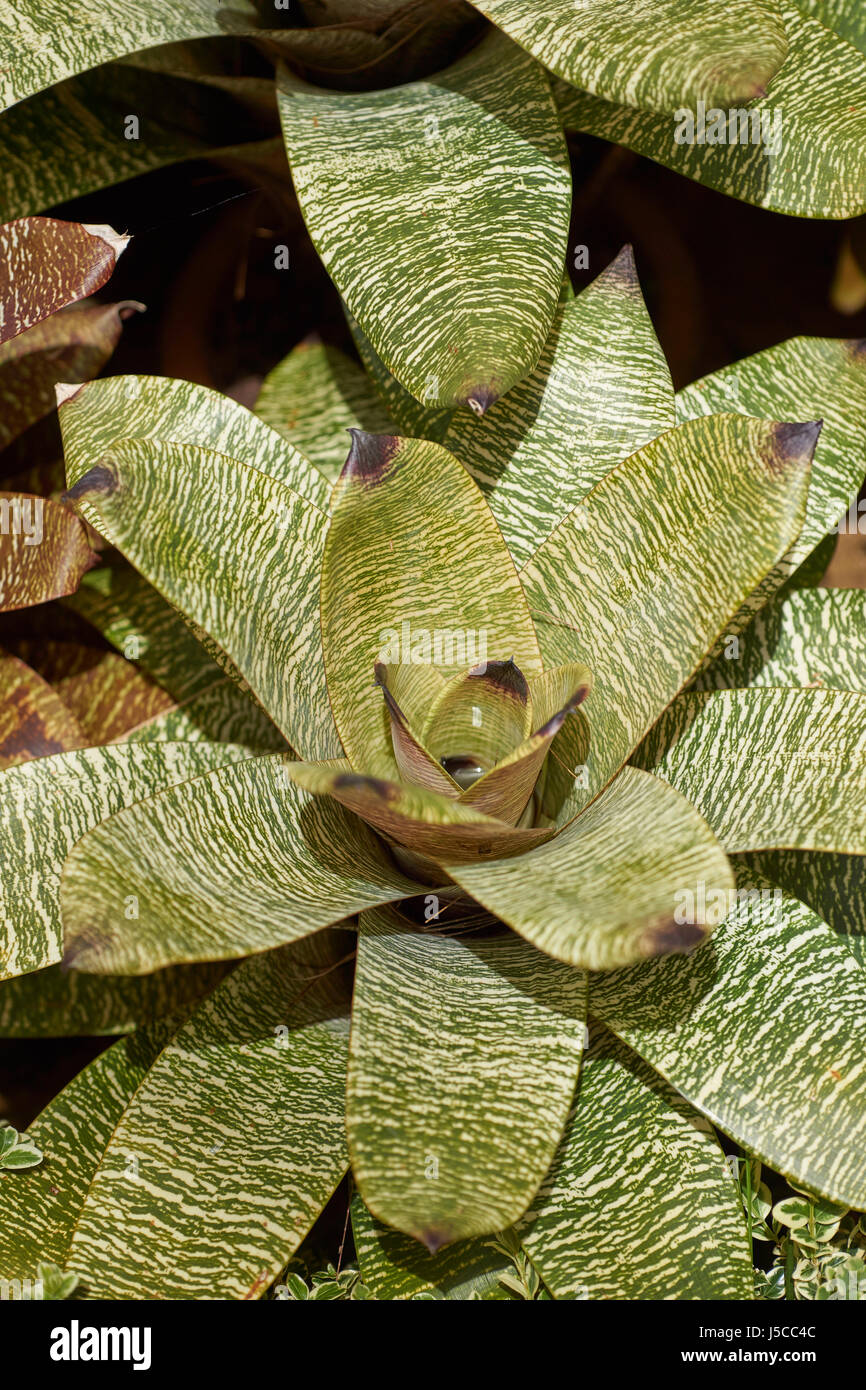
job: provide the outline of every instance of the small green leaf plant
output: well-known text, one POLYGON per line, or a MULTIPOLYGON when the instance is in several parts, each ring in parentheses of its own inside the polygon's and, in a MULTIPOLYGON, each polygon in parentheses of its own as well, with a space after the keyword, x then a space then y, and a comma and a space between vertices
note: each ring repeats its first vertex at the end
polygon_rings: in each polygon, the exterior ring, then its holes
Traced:
POLYGON ((0 1122, 0 1171, 9 1173, 24 1169, 33 1168, 42 1162, 43 1154, 37 1146, 6 1122, 0 1122))

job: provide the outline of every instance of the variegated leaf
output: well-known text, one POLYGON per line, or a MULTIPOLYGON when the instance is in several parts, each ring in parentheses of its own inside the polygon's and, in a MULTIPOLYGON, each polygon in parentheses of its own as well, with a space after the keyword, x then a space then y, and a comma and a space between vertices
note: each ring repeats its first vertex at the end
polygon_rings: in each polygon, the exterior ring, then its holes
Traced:
POLYGON ((97 558, 81 520, 68 508, 49 498, 25 493, 0 491, 0 612, 33 606, 73 592, 83 576, 96 562, 97 558))
POLYGON ((704 881, 723 893, 734 884, 726 856, 706 824, 683 797, 663 792, 659 781, 626 767, 604 793, 555 837, 517 857, 456 867, 446 863, 450 876, 486 908, 543 951, 570 964, 592 970, 610 970, 646 957, 690 949, 699 943, 714 924, 702 914, 685 925, 674 920, 678 892, 683 885, 704 881))
POLYGON ((790 547, 802 526, 811 456, 818 426, 782 424, 723 415, 686 423, 661 436, 606 475, 542 545, 522 574, 530 610, 544 612, 575 636, 579 657, 594 671, 594 693, 586 714, 592 731, 587 770, 587 800, 607 783, 696 668, 742 603, 790 547))
POLYGON ((264 1293, 324 1207, 348 1167, 344 1123, 344 1092, 348 1036, 347 991, 335 969, 338 939, 315 940, 253 958, 234 971, 195 1012, 153 1064, 117 1124, 86 1197, 73 1235, 67 1267, 78 1273, 92 1298, 253 1299, 264 1293))
POLYGON ((432 1253, 451 1242, 502 1230, 522 1214, 549 1166, 567 1116, 580 1064, 584 1027, 585 976, 549 959, 515 937, 457 939, 418 932, 392 909, 361 916, 348 1075, 347 1124, 353 1172, 367 1207, 380 1219, 424 1243, 432 1253))
POLYGON ((34 759, 86 746, 89 741, 71 709, 41 676, 17 657, 0 650, 0 770, 34 759))
POLYGON ((744 1300, 752 1297, 753 1274, 742 1206, 729 1169, 710 1125, 647 1065, 603 1028, 594 1023, 578 1087, 575 1106, 549 1174, 518 1229, 522 1241, 555 1298, 603 1300, 744 1300))
POLYGON ((738 876, 735 900, 709 946, 686 959, 674 957, 591 978, 590 1010, 615 1031, 687 1100, 745 1148, 798 1185, 859 1210, 866 1204, 866 1183, 862 1159, 866 1127, 866 976, 844 943, 801 902, 774 892, 769 881, 747 874, 738 876))
POLYGON ((783 62, 789 45, 776 0, 731 0, 721 8, 711 0, 643 0, 639 7, 608 0, 498 0, 472 0, 473 4, 554 73, 579 88, 627 106, 667 112, 684 103, 705 99, 707 103, 749 101, 761 93, 783 62))
POLYGON ((838 854, 782 849, 740 855, 735 862, 765 877, 805 903, 839 935, 843 937, 862 965, 866 965, 866 856, 858 854, 838 854))
POLYGON ((288 751, 286 740, 258 703, 232 680, 222 679, 182 704, 174 705, 125 732, 124 741, 215 741, 241 744, 258 753, 288 751))
POLYGON ((460 1301, 474 1297, 486 1300, 505 1300, 510 1297, 499 1277, 514 1269, 507 1255, 488 1240, 459 1241, 432 1255, 418 1241, 375 1220, 357 1194, 352 1203, 352 1231, 362 1280, 377 1299, 391 1301, 411 1300, 420 1296, 460 1301))
POLYGON ((570 176, 562 132, 543 70, 504 36, 493 34, 433 79, 373 93, 349 94, 311 87, 283 72, 278 101, 294 184, 308 228, 322 260, 382 361, 404 387, 426 405, 471 405, 479 414, 531 369, 541 350, 556 307, 569 222, 570 176))
POLYGON ((127 439, 114 443, 101 462, 80 474, 77 453, 70 463, 70 499, 78 504, 84 516, 142 572, 168 600, 211 637, 238 668, 291 745, 307 756, 328 758, 341 752, 328 701, 320 645, 319 576, 327 522, 323 513, 284 484, 251 466, 211 449, 161 440, 127 439))
POLYGON ((674 701, 635 755, 635 761, 678 788, 705 817, 728 853, 783 848, 866 854, 866 695, 838 690, 757 688, 685 695, 674 701))
MULTIPOLYGON (((361 910, 418 891, 412 881, 398 873, 380 840, 331 799, 309 797, 287 778, 288 761, 277 755, 251 759, 181 783, 127 808, 81 837, 66 859, 61 890, 66 960, 74 968, 100 974, 143 974, 160 967, 185 962, 236 958, 290 942, 361 910), (125 907, 132 895, 137 914, 131 919, 125 907)), ((165 745, 122 745, 150 752, 165 745)), ((191 743, 190 750, 209 746, 191 743)))
POLYGON ((422 438, 441 443, 455 413, 453 409, 440 409, 423 405, 401 385, 380 359, 360 325, 344 303, 344 314, 362 363, 384 407, 397 426, 397 431, 401 436, 422 438))
MULTIPOLYGON (((124 745, 74 751, 40 759, 7 770, 0 777, 0 828, 4 849, 4 869, 0 902, 0 979, 37 970, 60 960, 63 951, 59 896, 60 872, 71 847, 87 829, 123 807, 154 792, 246 755, 245 751, 227 744, 195 744, 124 745)), ((121 901, 121 911, 134 905, 121 901)))
POLYGON ((684 105, 667 116, 636 110, 557 84, 556 97, 566 127, 613 141, 722 192, 774 211, 807 217, 846 218, 866 211, 866 165, 862 153, 866 136, 866 118, 861 99, 866 76, 866 55, 846 40, 807 15, 788 0, 778 0, 788 40, 788 56, 770 84, 769 92, 754 102, 721 107, 684 105))
POLYGON ((517 565, 522 566, 564 517, 611 468, 675 424, 674 399, 670 375, 642 297, 630 246, 579 295, 562 298, 550 333, 535 368, 480 420, 460 411, 452 417, 444 442, 480 483, 517 565))
POLYGON ((219 963, 176 967, 138 977, 91 976, 55 965, 0 982, 0 1037, 21 1038, 113 1035, 127 1033, 182 1010, 210 991, 224 977, 227 967, 219 963))
MULTIPOLYGON (((54 314, 67 305, 93 294, 106 283, 129 239, 102 225, 91 226, 44 217, 28 217, 0 225, 0 344, 5 342, 54 314)), ((0 70, 0 89, 2 93, 4 73, 0 70)), ((0 10, 0 36, 2 32, 3 16, 0 10)))

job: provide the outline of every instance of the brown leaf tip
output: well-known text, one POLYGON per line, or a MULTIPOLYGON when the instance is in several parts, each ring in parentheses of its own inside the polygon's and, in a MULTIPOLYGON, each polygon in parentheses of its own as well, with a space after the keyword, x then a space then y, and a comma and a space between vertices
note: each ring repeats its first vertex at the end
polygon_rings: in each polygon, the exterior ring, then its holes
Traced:
POLYGON ((393 800, 397 790, 391 784, 385 780, 357 773, 347 772, 338 775, 333 783, 336 790, 363 790, 368 791, 385 801, 393 800))
POLYGON ((349 453, 340 476, 340 481, 357 480, 369 487, 375 486, 382 482, 388 471, 389 465, 397 452, 401 441, 398 437, 392 436, 371 434, 357 428, 350 428, 349 432, 352 441, 349 453))
POLYGON ((679 923, 671 917, 650 928, 641 936, 641 948, 645 956, 652 957, 675 953, 690 953, 705 939, 706 929, 698 924, 690 923, 679 923))
POLYGON ((470 389, 466 396, 465 403, 474 413, 480 417, 499 399, 499 394, 488 384, 470 389))
POLYGON ((565 705, 550 718, 537 732, 536 737, 552 737, 557 734, 568 716, 577 710, 587 697, 590 692, 590 685, 582 684, 577 689, 565 705))
POLYGON ((76 503, 81 500, 94 496, 105 496, 110 495, 116 491, 119 485, 119 481, 116 474, 112 468, 106 464, 97 464, 90 469, 70 488, 62 494, 61 500, 66 503, 76 503))
POLYGON ((787 422, 778 424, 773 432, 771 448, 763 455, 764 462, 769 472, 777 475, 811 461, 822 426, 823 421, 801 423, 797 422, 787 422))
POLYGON ((632 291, 639 288, 639 279, 632 245, 627 243, 621 249, 616 256, 608 265, 602 273, 604 280, 609 284, 621 290, 632 291))
POLYGON ((856 365, 861 365, 866 364, 866 338, 847 340, 846 347, 849 355, 856 365))
POLYGON ((436 1255, 452 1238, 450 1230, 444 1227, 430 1227, 420 1232, 418 1238, 426 1247, 430 1255, 436 1255))
POLYGON ((468 674, 470 678, 484 679, 489 685, 515 698, 520 704, 526 705, 529 695, 528 685, 524 675, 511 657, 506 660, 483 662, 471 669, 468 674))

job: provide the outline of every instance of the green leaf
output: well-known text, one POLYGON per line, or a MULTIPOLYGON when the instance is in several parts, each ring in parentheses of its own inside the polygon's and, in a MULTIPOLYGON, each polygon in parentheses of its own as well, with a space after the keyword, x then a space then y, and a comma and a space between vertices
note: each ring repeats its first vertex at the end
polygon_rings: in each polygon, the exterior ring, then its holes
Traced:
POLYGON ((587 711, 592 737, 587 766, 587 800, 607 783, 686 681, 747 597, 790 547, 802 524, 810 461, 818 426, 788 425, 723 415, 686 423, 666 433, 606 475, 542 545, 522 574, 530 610, 544 612, 576 636, 577 654, 594 672, 594 693, 587 711))
MULTIPOLYGON (((97 974, 142 974, 161 967, 190 961, 228 959, 262 951, 306 935, 361 910, 414 892, 415 885, 398 872, 378 838, 330 799, 308 797, 285 774, 293 765, 277 754, 218 769, 141 800, 82 836, 66 860, 61 891, 67 964, 97 974), (132 894, 138 915, 131 919, 125 907, 132 894)), ((149 752, 166 745, 123 745, 149 752)))
POLYGON ((666 112, 681 104, 704 99, 708 103, 752 100, 775 74, 786 56, 787 39, 776 0, 733 0, 721 8, 711 0, 646 0, 637 8, 604 0, 547 0, 542 6, 530 0, 471 0, 474 5, 553 72, 575 86, 624 105, 666 112))
POLYGON ((493 34, 435 78, 373 93, 348 94, 310 87, 282 72, 278 101, 290 165, 303 216, 324 264, 385 365, 410 393, 427 405, 471 405, 479 414, 530 370, 541 352, 557 303, 569 223, 570 179, 563 135, 543 70, 502 35, 493 34))
POLYGON ((350 446, 349 429, 355 427, 374 434, 393 434, 393 424, 364 372, 338 349, 318 342, 306 341, 300 344, 266 376, 255 406, 255 414, 282 434, 331 480, 336 478, 344 465, 350 446))
POLYGON ((150 580, 166 599, 206 632, 240 670, 255 694, 292 745, 306 756, 329 757, 341 752, 325 688, 319 625, 319 576, 327 523, 325 515, 290 488, 245 463, 209 448, 141 438, 119 441, 85 474, 71 461, 69 499, 77 503, 85 517, 150 580))
POLYGON ((124 741, 214 741, 241 744, 258 753, 288 751, 286 741, 258 703, 232 680, 223 679, 183 704, 172 707, 137 725, 125 734, 124 741))
POLYGON ((333 496, 331 525, 325 541, 321 583, 322 635, 329 696, 342 743, 353 769, 388 774, 394 766, 385 702, 374 680, 374 664, 431 664, 441 667, 475 666, 480 660, 512 658, 527 676, 541 672, 541 661, 531 619, 514 566, 485 500, 468 474, 450 454, 436 443, 354 432, 352 449, 333 496))
POLYGON ((127 1033, 180 1010, 210 991, 225 974, 226 968, 223 964, 201 964, 191 967, 177 967, 138 977, 91 976, 54 965, 0 983, 0 1038, 28 1038, 82 1036, 92 1037, 127 1033))
POLYGON ((832 1200, 861 1209, 866 1201, 866 1183, 862 1160, 866 1090, 866 975, 843 943, 804 904, 775 892, 768 880, 746 873, 738 876, 736 902, 708 946, 688 958, 670 957, 591 979, 590 1008, 691 1104, 752 1154, 789 1179, 832 1200))
POLYGON ((694 689, 703 690, 750 687, 821 687, 866 693, 866 594, 861 590, 800 588, 766 605, 738 638, 728 638, 724 650, 696 680, 694 689))
POLYGON ((861 101, 866 74, 866 55, 785 0, 778 1, 788 40, 788 56, 770 84, 769 94, 748 105, 723 108, 725 143, 706 144, 712 106, 708 101, 703 143, 698 143, 700 111, 682 107, 671 116, 636 111, 558 84, 556 97, 565 126, 610 140, 722 192, 771 210, 805 217, 848 218, 866 210, 866 165, 862 155, 866 133, 866 114, 861 101), (735 134, 738 142, 728 144, 729 131, 735 134))
POLYGON ((0 896, 0 980, 29 972, 61 960, 62 934, 58 894, 62 865, 73 844, 92 826, 125 806, 157 790, 247 755, 245 751, 228 745, 199 744, 126 745, 80 750, 39 759, 8 770, 0 775, 0 826, 4 847, 4 872, 0 896))
POLYGON ((344 303, 343 310, 357 350, 366 372, 390 417, 394 421, 401 436, 423 438, 442 443, 455 411, 451 409, 435 409, 423 405, 404 389, 379 358, 358 322, 344 303))
POLYGON ((263 1295, 324 1207, 348 1167, 343 1115, 348 1028, 346 989, 333 967, 339 951, 330 940, 306 942, 244 962, 201 1006, 154 1063, 118 1122, 84 1202, 67 1261, 94 1297, 251 1299, 263 1295))
MULTIPOLYGON (((67 305, 93 294, 108 281, 129 239, 107 226, 91 226, 48 218, 30 217, 0 225, 0 343, 4 343, 54 314, 67 305), (51 266, 51 275, 46 274, 46 266, 51 266)), ((0 89, 2 93, 4 72, 0 71, 0 89)), ((0 11, 0 27, 4 17, 0 11)))
POLYGON ((627 246, 587 289, 560 302, 550 335, 533 370, 480 419, 458 412, 453 417, 443 442, 460 459, 483 489, 516 563, 521 567, 568 512, 617 464, 675 424, 674 399, 669 371, 642 298, 631 248, 627 246))
POLYGON ((75 483, 122 439, 149 440, 162 444, 189 445, 219 453, 253 468, 284 485, 325 513, 329 507, 330 488, 324 477, 284 437, 251 412, 221 392, 179 379, 144 376, 117 376, 89 383, 75 391, 58 390, 60 419, 69 481, 75 483))
POLYGON ((391 1301, 411 1300, 424 1293, 440 1299, 466 1301, 474 1291, 484 1300, 508 1300, 508 1295, 500 1280, 514 1268, 510 1260, 488 1240, 459 1241, 432 1255, 414 1239, 377 1221, 367 1209, 360 1197, 356 1196, 352 1203, 352 1229, 362 1280, 377 1299, 391 1301))
POLYGON ((838 934, 842 936, 861 964, 866 964, 866 856, 859 854, 836 854, 782 849, 741 855, 739 861, 803 901, 838 934))
POLYGON ((40 1262, 37 1266, 37 1278, 42 1286, 42 1298, 46 1301, 62 1301, 68 1299, 77 1288, 79 1283, 78 1276, 72 1273, 66 1274, 57 1266, 51 1263, 40 1262))
MULTIPOLYGON (((224 33, 220 0, 176 0, 168 9, 157 0, 128 0, 121 9, 107 8, 90 0, 69 0, 64 8, 63 23, 58 26, 55 14, 34 0, 25 0, 19 4, 3 3, 0 14, 0 108, 8 107, 64 78, 141 49, 168 43, 224 33)), ((235 0, 235 8, 247 14, 244 0, 235 0)))
POLYGON ((522 1214, 547 1170, 566 1120, 580 1063, 584 1028, 585 976, 544 957, 514 936, 458 939, 420 933, 392 909, 361 916, 347 1091, 347 1128, 353 1171, 365 1203, 379 1219, 424 1243, 432 1253, 455 1241, 502 1230, 522 1214))
POLYGON ((0 1171, 10 1171, 34 1168, 41 1163, 44 1155, 29 1135, 24 1137, 4 1120, 0 1125, 0 1171))
POLYGON ((0 770, 40 757, 85 746, 88 741, 83 730, 68 707, 44 680, 21 660, 0 651, 0 770))
POLYGON ((863 796, 866 785, 866 695, 832 690, 758 688, 681 696, 672 703, 635 756, 638 763, 676 787, 702 813, 728 852, 785 848, 866 854, 866 823, 863 816, 863 796))
POLYGON ((701 914, 684 924, 674 920, 679 887, 702 880, 724 893, 734 882, 726 856, 703 820, 683 797, 666 794, 658 781, 628 768, 585 810, 554 838, 514 858, 447 868, 449 875, 479 902, 541 950, 572 965, 594 970, 610 970, 648 956, 691 949, 714 924, 701 914))
POLYGON ((518 1231, 547 1287, 557 1298, 617 1300, 730 1300, 750 1298, 753 1277, 743 1214, 731 1175, 709 1123, 604 1028, 594 1025, 581 1074, 575 1107, 551 1170, 518 1231))
POLYGON ((866 346, 863 341, 797 337, 742 360, 689 385, 676 396, 677 417, 680 421, 729 410, 760 417, 821 420, 821 430, 814 452, 804 524, 793 546, 745 605, 753 612, 801 565, 842 516, 859 491, 863 472, 862 458, 866 449, 866 346))
POLYGON ((27 493, 0 491, 0 611, 9 611, 41 604, 74 591, 84 573, 97 561, 84 525, 70 509, 51 499, 27 493))
POLYGON ((30 1127, 29 1136, 40 1145, 45 1156, 42 1164, 8 1182, 0 1181, 0 1265, 6 1277, 31 1278, 39 1261, 51 1261, 65 1268, 72 1233, 93 1176, 120 1117, 163 1042, 171 1036, 172 1025, 160 1025, 114 1044, 92 1062, 48 1105, 30 1127))
POLYGON ((81 382, 98 374, 113 352, 120 338, 123 321, 145 306, 131 300, 115 304, 80 303, 51 316, 0 346, 0 402, 3 412, 0 422, 0 449, 4 448, 31 425, 55 410, 55 385, 59 380, 81 382))

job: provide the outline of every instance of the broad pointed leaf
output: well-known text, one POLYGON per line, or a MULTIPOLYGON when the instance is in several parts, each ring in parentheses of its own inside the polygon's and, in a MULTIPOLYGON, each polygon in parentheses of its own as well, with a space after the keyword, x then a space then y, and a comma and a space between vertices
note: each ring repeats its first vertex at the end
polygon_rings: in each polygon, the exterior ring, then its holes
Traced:
POLYGON ((517 565, 522 566, 568 512, 614 466, 675 424, 673 391, 669 371, 642 298, 631 248, 627 246, 587 289, 560 302, 549 337, 533 370, 479 420, 463 412, 455 413, 445 437, 445 446, 461 460, 482 487, 517 565))
POLYGON ((0 651, 0 771, 20 763, 85 746, 89 741, 73 713, 46 681, 17 657, 0 651))
POLYGON ((349 441, 348 431, 352 426, 374 434, 389 434, 393 432, 392 422, 364 372, 338 349, 316 342, 302 342, 265 377, 255 405, 255 414, 287 438, 331 480, 337 477, 345 462, 349 441))
POLYGON ((357 350, 367 374, 388 414, 397 426, 397 433, 403 436, 429 439, 435 442, 442 442, 455 412, 451 408, 441 409, 424 405, 406 390, 382 362, 360 325, 344 303, 344 313, 357 350))
POLYGON ((125 806, 161 789, 247 755, 245 751, 227 744, 192 744, 130 745, 80 750, 38 759, 0 774, 0 828, 4 849, 3 879, 0 888, 0 979, 39 969, 61 960, 62 946, 59 893, 61 867, 71 847, 86 830, 125 806))
MULTIPOLYGON (((61 890, 67 962, 77 969, 104 974, 140 974, 175 963, 235 958, 289 942, 369 907, 411 894, 416 886, 397 871, 378 838, 331 799, 314 799, 299 790, 285 774, 293 765, 278 755, 253 759, 183 783, 128 808, 80 838, 65 863, 61 890), (124 908, 132 894, 138 914, 131 920, 124 908)), ((161 745, 143 745, 150 752, 161 745)))
POLYGON ((71 1245, 68 1267, 79 1274, 92 1297, 249 1299, 262 1296, 330 1198, 348 1166, 343 1115, 348 1028, 346 991, 333 967, 338 953, 331 943, 313 941, 257 957, 243 964, 204 1002, 156 1060, 119 1121, 86 1198, 71 1245))
POLYGON ((838 854, 782 849, 741 855, 735 862, 770 880, 806 904, 839 935, 843 937, 862 965, 866 965, 866 857, 859 854, 838 854))
POLYGON ((784 848, 865 854, 866 845, 866 695, 833 690, 772 688, 723 691, 682 696, 673 702, 636 755, 636 761, 680 790, 708 821, 728 853, 784 848))
POLYGON ((438 444, 354 432, 351 452, 334 493, 331 525, 325 542, 321 584, 322 636, 329 695, 341 741, 352 766, 362 771, 393 766, 386 712, 374 678, 375 662, 470 666, 481 660, 512 657, 527 676, 541 671, 541 660, 532 623, 514 566, 483 496, 461 465, 438 444))
POLYGON ((83 576, 96 562, 97 557, 90 544, 85 527, 72 510, 48 498, 25 493, 0 491, 0 612, 33 606, 73 592, 83 576))
POLYGON ((280 114, 295 186, 308 228, 325 265, 383 362, 409 392, 427 405, 471 405, 480 413, 530 370, 541 350, 556 307, 568 229, 571 183, 562 133, 543 70, 505 37, 493 35, 434 78, 374 93, 348 94, 310 87, 283 73, 279 94, 280 114), (382 146, 383 124, 389 132, 387 149, 382 146))
POLYGON ((862 1154, 866 1128, 866 976, 846 946, 804 904, 775 892, 767 880, 747 874, 739 876, 731 910, 707 947, 687 959, 671 957, 591 979, 590 1009, 675 1087, 682 1096, 748 1150, 795 1183, 835 1201, 861 1209, 866 1199, 862 1154))
POLYGON ((426 1244, 432 1252, 451 1242, 504 1229, 523 1213, 549 1165, 566 1120, 580 1063, 584 1028, 585 976, 550 960, 513 936, 496 939, 450 938, 420 933, 391 910, 363 915, 360 928, 349 1061, 347 1125, 353 1170, 365 1203, 376 1216, 426 1244))
POLYGON ((129 558, 168 600, 208 633, 238 668, 292 746, 308 756, 329 757, 340 751, 328 702, 319 643, 319 573, 327 523, 324 514, 285 485, 247 465, 214 450, 159 440, 130 439, 114 443, 101 462, 82 475, 71 463, 69 499, 77 502, 84 516, 129 558))
MULTIPOLYGON (((42 217, 30 217, 0 225, 0 344, 56 313, 66 305, 91 295, 106 283, 129 239, 107 226, 92 226, 42 217)), ((0 11, 0 36, 2 32, 3 16, 0 11)), ((0 93, 4 74, 0 71, 0 93)))
POLYGON ((744 1300, 752 1297, 753 1274, 741 1201, 710 1124, 607 1030, 594 1023, 591 1043, 583 1064, 575 1106, 551 1170, 518 1231, 548 1289, 558 1298, 649 1300, 744 1300))
POLYGON ((575 86, 624 105, 666 112, 681 104, 704 100, 709 104, 752 100, 767 85, 785 58, 788 40, 776 0, 733 0, 721 8, 711 0, 645 0, 636 7, 613 0, 506 0, 472 0, 473 4, 552 71, 575 86))
POLYGON ((543 951, 573 965, 593 970, 610 970, 642 958, 695 947, 714 924, 702 914, 685 925, 674 920, 681 885, 703 881, 724 892, 734 881, 725 855, 706 824, 683 797, 661 792, 659 782, 627 767, 595 802, 550 840, 517 857, 482 864, 448 865, 449 875, 483 905, 543 951))
POLYGON ((576 637, 581 657, 594 673, 594 694, 587 715, 592 732, 587 771, 589 795, 602 788, 697 668, 725 625, 795 539, 803 520, 810 461, 818 426, 778 424, 724 415, 685 423, 644 448, 606 476, 540 547, 522 575, 530 609, 546 612, 576 637))
POLYGON ((866 167, 862 155, 866 130, 866 116, 861 99, 866 73, 866 56, 847 41, 802 12, 787 0, 778 1, 788 40, 788 56, 770 84, 769 93, 753 103, 717 108, 708 103, 701 125, 701 109, 688 103, 669 116, 635 110, 559 85, 556 97, 565 126, 613 141, 722 192, 771 210, 806 217, 847 218, 866 211, 866 167))

